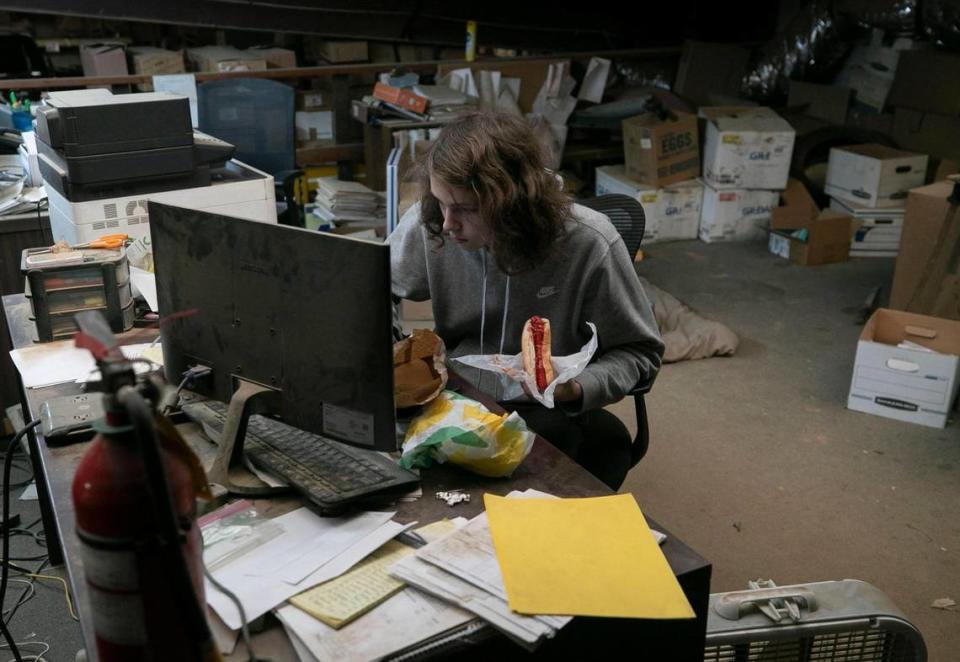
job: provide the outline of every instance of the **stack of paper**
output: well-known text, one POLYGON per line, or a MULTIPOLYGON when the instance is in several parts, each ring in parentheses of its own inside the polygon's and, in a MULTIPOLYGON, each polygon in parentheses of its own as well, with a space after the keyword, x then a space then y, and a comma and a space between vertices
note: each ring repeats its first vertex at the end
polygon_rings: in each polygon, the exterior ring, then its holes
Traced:
MULTIPOLYGON (((38 206, 46 206, 47 196, 41 181, 37 186, 31 186, 31 174, 25 169, 20 156, 16 155, 0 155, 0 214, 5 215, 15 214, 30 211, 36 212, 38 206)), ((23 135, 32 135, 31 132, 23 135)))
MULTIPOLYGON (((276 609, 275 613, 285 628, 302 662, 331 659, 364 662, 425 650, 466 635, 486 626, 471 613, 403 584, 389 575, 386 569, 398 559, 412 556, 413 548, 391 541, 368 559, 338 578, 292 598, 289 605, 276 609)), ((466 522, 444 520, 416 530, 420 537, 428 541, 438 539, 466 522)))
POLYGON ((317 186, 316 206, 313 213, 323 219, 335 223, 343 222, 377 224, 385 224, 385 204, 380 194, 357 182, 340 181, 334 177, 321 177, 314 180, 317 186))
MULTIPOLYGON (((283 532, 212 571, 214 578, 237 596, 243 606, 247 619, 252 620, 277 607, 293 596, 341 575, 409 527, 391 521, 393 513, 366 512, 338 518, 321 518, 304 507, 272 520, 283 532)), ((206 588, 207 602, 229 628, 235 630, 241 627, 240 615, 233 602, 208 582, 206 588)))
MULTIPOLYGON (((512 612, 507 603, 507 596, 485 513, 474 518, 460 529, 417 550, 415 555, 406 557, 389 568, 392 575, 436 597, 456 605, 477 615, 530 649, 535 648, 544 638, 552 638, 571 618, 546 615, 526 616, 512 612)), ((508 495, 513 498, 551 497, 534 489, 523 493, 515 492, 508 495)))

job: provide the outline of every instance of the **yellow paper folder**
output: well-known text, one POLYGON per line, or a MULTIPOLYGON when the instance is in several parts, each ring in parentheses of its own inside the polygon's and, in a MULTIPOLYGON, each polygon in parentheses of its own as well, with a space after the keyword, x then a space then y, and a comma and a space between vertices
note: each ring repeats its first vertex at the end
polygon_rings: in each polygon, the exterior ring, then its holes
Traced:
POLYGON ((694 618, 695 614, 654 538, 633 496, 628 494, 581 499, 535 499, 505 498, 485 493, 484 499, 491 532, 511 609, 519 613, 665 619, 694 618))

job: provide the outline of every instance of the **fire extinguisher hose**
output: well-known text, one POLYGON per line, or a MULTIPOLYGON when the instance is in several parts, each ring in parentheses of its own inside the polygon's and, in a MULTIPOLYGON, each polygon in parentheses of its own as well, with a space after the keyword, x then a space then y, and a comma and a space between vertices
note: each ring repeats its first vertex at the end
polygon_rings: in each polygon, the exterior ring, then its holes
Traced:
POLYGON ((155 431, 153 413, 145 398, 133 387, 125 386, 120 389, 117 398, 129 415, 142 454, 154 521, 160 544, 168 552, 162 555, 166 560, 176 600, 184 617, 184 627, 191 641, 195 642, 197 654, 195 659, 205 662, 221 659, 210 633, 204 611, 194 588, 186 559, 181 548, 182 535, 171 490, 165 472, 155 431))

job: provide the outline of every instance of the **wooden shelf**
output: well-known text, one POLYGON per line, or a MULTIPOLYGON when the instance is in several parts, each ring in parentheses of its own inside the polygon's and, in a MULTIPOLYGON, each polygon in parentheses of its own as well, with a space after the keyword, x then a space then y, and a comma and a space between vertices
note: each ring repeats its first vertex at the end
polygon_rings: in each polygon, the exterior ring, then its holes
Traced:
MULTIPOLYGON (((494 58, 479 60, 472 63, 462 60, 436 60, 413 62, 392 62, 345 64, 238 72, 195 72, 197 82, 235 78, 298 79, 307 78, 322 78, 342 75, 378 73, 396 68, 419 72, 434 72, 440 67, 467 67, 473 65, 488 65, 500 62, 507 63, 530 62, 552 62, 563 59, 580 59, 596 56, 609 58, 642 59, 677 56, 681 52, 679 47, 652 48, 585 52, 554 53, 548 56, 527 56, 507 58, 494 58)), ((128 75, 107 77, 64 77, 0 80, 0 89, 9 90, 40 89, 58 89, 108 85, 132 85, 152 82, 152 75, 128 75)))
POLYGON ((303 168, 310 165, 349 161, 362 161, 364 154, 364 144, 360 143, 337 144, 317 143, 313 144, 307 143, 296 149, 296 163, 298 168, 303 168))

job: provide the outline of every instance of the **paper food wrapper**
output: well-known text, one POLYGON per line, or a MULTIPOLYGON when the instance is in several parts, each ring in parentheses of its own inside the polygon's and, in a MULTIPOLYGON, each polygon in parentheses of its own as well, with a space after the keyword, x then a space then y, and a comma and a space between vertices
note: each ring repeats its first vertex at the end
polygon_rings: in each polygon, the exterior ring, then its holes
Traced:
POLYGON ((445 364, 446 352, 442 339, 431 331, 422 329, 413 330, 413 335, 394 344, 394 383, 396 408, 400 409, 423 405, 434 399, 446 386, 448 375, 445 364))
MULTIPOLYGON (((535 400, 548 408, 555 408, 553 394, 557 386, 578 376, 590 362, 598 347, 597 329, 593 323, 587 322, 592 332, 590 340, 575 354, 560 357, 552 356, 552 364, 556 378, 540 394, 534 378, 524 371, 522 354, 512 355, 467 355, 454 359, 469 366, 499 374, 503 380, 517 384, 517 398, 522 391, 518 385, 525 384, 535 400)), ((505 390, 504 400, 514 399, 509 394, 509 390, 505 390)))

